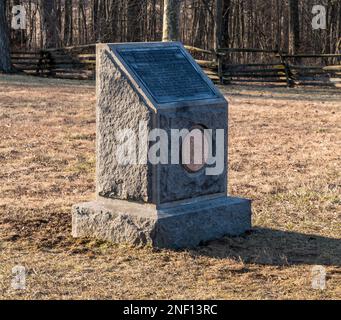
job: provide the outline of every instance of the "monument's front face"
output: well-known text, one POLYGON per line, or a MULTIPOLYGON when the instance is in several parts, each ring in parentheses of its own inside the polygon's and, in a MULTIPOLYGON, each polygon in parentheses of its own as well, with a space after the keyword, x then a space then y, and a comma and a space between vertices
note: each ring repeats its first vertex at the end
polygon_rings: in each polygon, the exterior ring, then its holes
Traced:
POLYGON ((118 44, 98 45, 97 53, 97 201, 76 206, 73 210, 73 236, 92 236, 117 242, 149 243, 161 247, 182 247, 198 245, 202 241, 218 238, 227 234, 240 234, 251 227, 251 212, 250 201, 227 197, 227 102, 180 43, 147 43, 143 44, 118 44))

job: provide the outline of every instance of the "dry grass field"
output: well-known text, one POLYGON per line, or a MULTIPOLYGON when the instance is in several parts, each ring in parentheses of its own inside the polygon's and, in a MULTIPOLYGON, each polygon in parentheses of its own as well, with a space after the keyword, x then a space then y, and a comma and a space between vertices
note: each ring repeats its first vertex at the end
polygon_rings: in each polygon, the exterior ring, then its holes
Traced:
POLYGON ((95 198, 95 92, 94 83, 0 75, 0 299, 231 299, 341 299, 341 89, 298 88, 294 89, 247 86, 227 86, 222 88, 230 101, 230 134, 229 193, 234 195, 253 199, 253 231, 246 235, 236 238, 224 238, 193 250, 173 251, 115 245, 88 239, 76 240, 71 237, 71 220, 70 209, 73 204, 95 198), (325 290, 313 290, 311 284, 311 270, 314 265, 324 265, 327 272, 327 286, 325 290), (19 264, 25 266, 27 273, 27 290, 14 290, 11 286, 12 268, 19 264))

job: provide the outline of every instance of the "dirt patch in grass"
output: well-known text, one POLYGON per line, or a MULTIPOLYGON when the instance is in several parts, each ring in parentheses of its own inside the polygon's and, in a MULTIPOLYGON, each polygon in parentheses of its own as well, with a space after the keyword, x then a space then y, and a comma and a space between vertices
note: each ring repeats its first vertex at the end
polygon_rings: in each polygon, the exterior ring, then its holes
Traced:
POLYGON ((0 297, 4 299, 16 298, 27 299, 76 299, 80 298, 121 299, 160 298, 217 299, 341 299, 341 179, 340 175, 341 157, 341 91, 336 89, 297 88, 293 89, 250 86, 227 86, 222 88, 230 103, 229 194, 253 199, 253 231, 242 237, 226 238, 211 242, 194 250, 174 251, 116 245, 89 239, 75 239, 71 237, 71 220, 70 209, 73 204, 95 198, 95 83, 0 75, 0 297), (327 290, 313 290, 311 286, 311 270, 314 265, 324 265, 327 272, 327 290), (25 266, 27 271, 27 289, 19 292, 11 288, 12 268, 19 264, 25 266))

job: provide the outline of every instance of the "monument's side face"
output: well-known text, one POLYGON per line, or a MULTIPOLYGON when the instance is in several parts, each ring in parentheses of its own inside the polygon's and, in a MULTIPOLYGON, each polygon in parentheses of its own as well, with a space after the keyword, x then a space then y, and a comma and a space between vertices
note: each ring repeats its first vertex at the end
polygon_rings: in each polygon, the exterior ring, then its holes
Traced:
MULTIPOLYGON (((149 202, 151 198, 151 172, 148 168, 148 164, 139 164, 136 158, 136 163, 124 166, 117 161, 125 155, 120 156, 118 146, 122 144, 120 134, 126 139, 130 139, 125 143, 134 145, 138 143, 135 138, 139 138, 140 123, 144 122, 148 125, 142 129, 149 131, 153 115, 152 111, 148 108, 143 99, 130 83, 128 78, 114 60, 109 48, 105 45, 98 45, 97 50, 97 195, 107 198, 149 202), (125 130, 131 131, 132 135, 128 132, 125 137, 125 130)), ((141 145, 147 150, 148 146, 147 142, 141 145)))
MULTIPOLYGON (((213 166, 206 165, 206 168, 195 173, 186 171, 182 164, 160 164, 158 172, 159 176, 158 181, 160 182, 158 188, 158 201, 160 205, 197 197, 226 195, 227 173, 227 142, 228 138, 227 133, 227 102, 221 100, 220 102, 210 103, 203 105, 195 105, 178 108, 175 110, 161 111, 158 116, 159 126, 168 132, 169 137, 171 134, 171 130, 178 129, 179 131, 185 129, 190 130, 199 126, 210 129, 214 132, 219 129, 224 131, 224 140, 221 146, 223 154, 222 166, 218 174, 208 175, 206 169, 213 166)), ((216 155, 216 137, 213 133, 212 153, 216 155)))

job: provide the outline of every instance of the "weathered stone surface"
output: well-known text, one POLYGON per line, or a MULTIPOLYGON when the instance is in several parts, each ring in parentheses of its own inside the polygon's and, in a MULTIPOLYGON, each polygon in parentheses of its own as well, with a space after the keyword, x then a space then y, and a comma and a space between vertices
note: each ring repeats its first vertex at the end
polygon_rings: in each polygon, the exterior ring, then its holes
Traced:
POLYGON ((233 236, 240 235, 251 229, 251 201, 244 199, 225 197, 215 199, 200 201, 196 203, 187 204, 158 211, 159 220, 157 222, 155 236, 153 243, 154 246, 164 248, 179 248, 194 247, 205 241, 218 239, 226 235, 233 236))
MULTIPOLYGON (((118 66, 110 57, 107 50, 99 48, 98 53, 100 70, 97 75, 98 79, 97 86, 97 193, 108 198, 115 198, 150 202, 151 182, 151 171, 147 165, 141 164, 123 166, 117 163, 117 147, 119 143, 117 139, 118 130, 127 129, 131 129, 138 137, 140 121, 145 121, 149 124, 152 116, 150 111, 137 91, 133 89, 127 77, 118 66)), ((144 146, 147 150, 148 145, 146 140, 144 146)), ((149 130, 147 125, 145 130, 149 130)))
POLYGON ((117 243, 127 243, 137 245, 150 245, 160 248, 183 248, 194 247, 205 241, 217 239, 225 235, 239 235, 251 229, 251 204, 249 200, 226 197, 208 200, 157 210, 156 207, 135 203, 129 203, 116 200, 97 201, 75 205, 72 212, 73 222, 73 237, 92 237, 117 243))
POLYGON ((75 237, 89 237, 107 241, 111 241, 115 243, 127 243, 137 245, 143 245, 152 244, 152 239, 151 235, 153 234, 157 217, 153 214, 153 210, 146 206, 137 204, 133 208, 129 210, 129 203, 123 203, 119 200, 107 200, 110 204, 97 201, 79 204, 74 206, 72 210, 72 235, 75 237))
MULTIPOLYGON (((205 169, 195 174, 186 172, 181 164, 177 165, 170 164, 168 165, 160 165, 159 176, 160 182, 158 192, 160 204, 191 198, 213 194, 226 194, 227 176, 227 170, 226 165, 220 175, 207 175, 205 169)), ((180 108, 175 111, 167 112, 160 112, 160 127, 167 131, 170 137, 172 129, 192 128, 198 124, 202 124, 206 127, 214 130, 219 129, 224 129, 226 133, 224 146, 226 146, 225 151, 224 165, 227 161, 227 104, 222 103, 218 104, 211 104, 205 107, 199 107, 195 105, 185 108, 180 108)), ((214 149, 214 154, 217 152, 214 149)))

